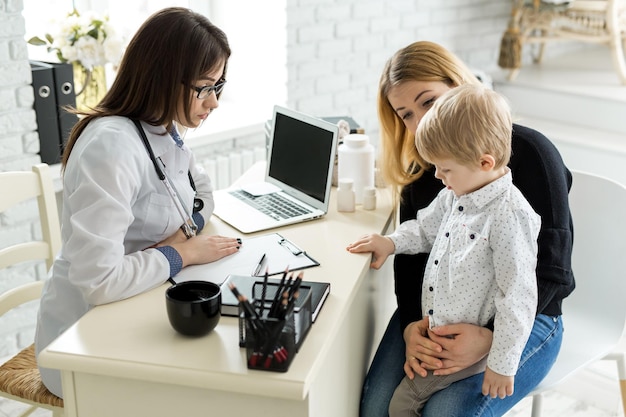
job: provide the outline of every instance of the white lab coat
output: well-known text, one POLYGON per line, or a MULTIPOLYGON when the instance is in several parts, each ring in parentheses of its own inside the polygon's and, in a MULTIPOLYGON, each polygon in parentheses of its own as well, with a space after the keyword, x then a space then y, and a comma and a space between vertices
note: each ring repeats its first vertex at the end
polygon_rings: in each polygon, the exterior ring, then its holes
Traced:
MULTIPOLYGON (((156 171, 137 129, 131 120, 121 117, 106 117, 90 122, 74 146, 63 176, 62 247, 54 263, 43 291, 36 332, 36 352, 38 353, 94 306, 125 299, 159 286, 169 278, 170 267, 165 255, 151 246, 175 233, 184 222, 156 171)), ((164 127, 156 127, 141 123, 156 156, 164 161, 166 174, 174 184, 191 214, 194 195, 188 176, 190 169, 197 191, 197 196, 204 201, 203 216, 207 222, 214 209, 211 181, 202 169, 196 165, 194 157, 186 145, 179 149, 164 127)), ((61 397, 59 371, 42 368, 42 378, 52 392, 61 397)))

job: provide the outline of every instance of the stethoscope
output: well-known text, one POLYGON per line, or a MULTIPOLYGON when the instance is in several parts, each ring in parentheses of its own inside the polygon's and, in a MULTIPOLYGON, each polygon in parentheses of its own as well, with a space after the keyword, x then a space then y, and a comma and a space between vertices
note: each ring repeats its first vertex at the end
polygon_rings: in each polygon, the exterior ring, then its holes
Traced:
MULTIPOLYGON (((188 239, 196 235, 198 230, 198 226, 193 219, 192 213, 190 213, 183 201, 174 184, 165 173, 165 165, 161 159, 155 157, 153 150, 139 121, 132 119, 137 128, 158 176, 163 183, 179 214, 183 221, 181 228, 185 235, 188 239)), ((204 204, 202 200, 198 198, 194 198, 193 209, 193 213, 198 212, 203 208, 204 204)), ((188 175, 192 189, 196 192, 196 187, 190 172, 188 170, 188 175)))

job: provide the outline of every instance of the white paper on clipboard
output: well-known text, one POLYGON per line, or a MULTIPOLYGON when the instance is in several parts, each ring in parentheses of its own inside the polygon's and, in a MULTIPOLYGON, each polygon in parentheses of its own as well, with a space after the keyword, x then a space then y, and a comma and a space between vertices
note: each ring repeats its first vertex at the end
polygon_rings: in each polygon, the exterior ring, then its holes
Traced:
POLYGON ((251 277, 264 253, 265 259, 258 275, 264 275, 267 267, 269 275, 276 275, 284 272, 287 267, 292 271, 320 265, 317 261, 312 258, 300 247, 295 243, 284 238, 278 233, 269 234, 242 239, 242 245, 238 252, 214 262, 201 265, 194 265, 186 267, 179 272, 173 279, 176 283, 185 281, 196 280, 209 281, 219 284, 223 283, 229 275, 246 275, 251 277))

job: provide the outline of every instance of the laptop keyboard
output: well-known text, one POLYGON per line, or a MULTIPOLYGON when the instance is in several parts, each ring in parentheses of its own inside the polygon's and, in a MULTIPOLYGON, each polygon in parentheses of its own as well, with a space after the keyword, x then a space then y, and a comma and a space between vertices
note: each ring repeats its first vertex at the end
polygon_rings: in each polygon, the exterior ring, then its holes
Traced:
POLYGON ((263 213, 277 220, 290 218, 305 214, 312 212, 305 208, 299 206, 278 194, 268 194, 257 196, 248 193, 242 190, 229 191, 230 194, 262 212, 263 213))

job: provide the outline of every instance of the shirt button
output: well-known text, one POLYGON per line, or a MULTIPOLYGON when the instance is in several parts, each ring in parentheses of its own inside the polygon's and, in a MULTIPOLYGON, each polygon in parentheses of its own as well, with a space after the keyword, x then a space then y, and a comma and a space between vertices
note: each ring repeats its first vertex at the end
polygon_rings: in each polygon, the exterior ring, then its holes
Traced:
POLYGON ((435 290, 434 289, 431 285, 429 288, 429 292, 430 290, 431 292, 435 290))
POLYGON ((458 211, 462 212, 464 210, 463 206, 459 206, 458 209, 458 211))
POLYGON ((445 235, 445 237, 449 237, 450 233, 448 232, 446 232, 445 235))
POLYGON ((439 261, 437 260, 435 260, 434 263, 436 265, 438 265, 439 261))
POLYGON ((434 313, 433 309, 429 309, 428 314, 431 315, 434 313))
POLYGON ((472 241, 475 237, 475 235, 474 234, 470 234, 469 236, 471 240, 472 238, 472 241))

